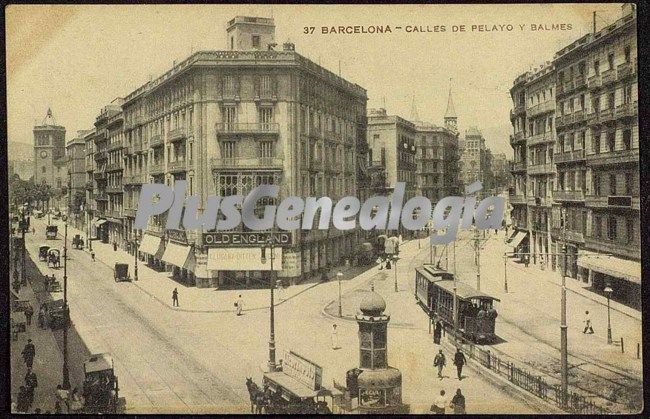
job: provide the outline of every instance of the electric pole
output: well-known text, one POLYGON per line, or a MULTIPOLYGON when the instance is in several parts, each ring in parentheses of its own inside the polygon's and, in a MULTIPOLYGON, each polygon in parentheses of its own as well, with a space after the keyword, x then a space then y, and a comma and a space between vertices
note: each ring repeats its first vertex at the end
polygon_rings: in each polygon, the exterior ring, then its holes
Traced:
POLYGON ((563 249, 564 265, 562 271, 561 304, 561 324, 560 328, 561 336, 561 396, 562 406, 566 408, 568 392, 568 356, 567 343, 566 302, 566 280, 567 258, 566 225, 566 209, 562 208, 563 249))

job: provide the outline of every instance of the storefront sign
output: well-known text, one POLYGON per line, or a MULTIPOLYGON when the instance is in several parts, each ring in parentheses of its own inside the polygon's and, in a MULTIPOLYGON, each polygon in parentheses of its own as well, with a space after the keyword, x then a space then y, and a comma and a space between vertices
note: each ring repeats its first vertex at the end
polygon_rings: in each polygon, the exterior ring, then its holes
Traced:
POLYGON ((246 247, 254 247, 258 248, 265 244, 270 237, 273 238, 275 246, 291 246, 291 233, 287 232, 268 233, 264 232, 208 232, 203 234, 203 242, 206 247, 227 247, 231 246, 246 247))
MULTIPOLYGON (((262 259, 261 248, 236 248, 231 247, 227 248, 212 248, 208 249, 207 270, 232 271, 243 271, 247 270, 254 271, 271 271, 271 262, 268 256, 269 252, 267 249, 267 258, 263 264, 262 259)), ((274 255, 273 266, 274 271, 280 271, 282 268, 282 248, 276 248, 272 251, 274 255)))
POLYGON ((176 242, 184 244, 187 244, 187 238, 185 230, 178 230, 171 229, 167 230, 167 235, 170 240, 176 242))
POLYGON ((320 390, 322 383, 322 367, 314 363, 291 351, 285 351, 283 361, 283 366, 282 371, 286 374, 300 382, 306 385, 313 390, 320 390))

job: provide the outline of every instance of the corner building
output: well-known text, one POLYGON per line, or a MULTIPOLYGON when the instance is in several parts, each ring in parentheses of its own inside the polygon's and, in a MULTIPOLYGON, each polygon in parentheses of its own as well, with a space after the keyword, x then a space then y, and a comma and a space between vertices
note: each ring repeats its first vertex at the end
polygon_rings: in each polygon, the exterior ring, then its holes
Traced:
MULTIPOLYGON (((155 182, 173 186, 176 180, 187 180, 187 194, 200 197, 199 213, 204 211, 208 196, 245 195, 260 184, 280 185, 280 198, 257 202, 260 216, 265 205, 276 204, 288 196, 313 197, 329 196, 333 201, 345 196, 359 196, 358 173, 365 172, 365 137, 366 91, 296 53, 293 44, 286 43, 276 51, 273 19, 237 16, 228 23, 228 51, 198 51, 160 77, 151 81, 125 97, 122 106, 124 116, 124 206, 127 216, 134 215, 142 183, 155 182)), ((247 232, 243 225, 231 232, 165 230, 166 216, 154 216, 145 231, 137 231, 126 221, 126 237, 138 243, 141 255, 150 263, 171 272, 180 282, 201 287, 226 287, 259 286, 270 278, 267 264, 260 268, 261 251, 259 244, 247 246, 238 234, 247 232), (238 261, 226 260, 233 255, 242 255, 238 261), (242 244, 223 243, 224 237, 242 244)), ((358 241, 359 230, 340 231, 330 230, 289 231, 289 241, 276 246, 274 268, 278 278, 289 284, 321 273, 352 255, 358 241)))

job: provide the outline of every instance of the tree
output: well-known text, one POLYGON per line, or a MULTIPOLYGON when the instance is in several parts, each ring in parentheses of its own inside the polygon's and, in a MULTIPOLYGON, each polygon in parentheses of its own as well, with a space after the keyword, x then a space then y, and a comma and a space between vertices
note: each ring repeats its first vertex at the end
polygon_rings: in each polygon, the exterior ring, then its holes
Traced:
POLYGON ((76 214, 80 213, 80 209, 83 204, 85 207, 85 192, 82 190, 76 190, 72 198, 70 212, 76 214))

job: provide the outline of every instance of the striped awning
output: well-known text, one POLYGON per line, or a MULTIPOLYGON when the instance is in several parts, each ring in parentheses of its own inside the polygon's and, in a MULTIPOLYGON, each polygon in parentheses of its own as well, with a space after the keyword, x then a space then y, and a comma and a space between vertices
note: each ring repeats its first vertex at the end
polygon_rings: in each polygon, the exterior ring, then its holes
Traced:
POLYGON ((140 252, 148 254, 154 256, 159 252, 161 244, 161 238, 153 235, 145 234, 142 238, 139 248, 140 252))
POLYGON ((639 262, 627 260, 612 256, 599 255, 595 255, 579 255, 577 265, 583 268, 588 269, 608 275, 616 278, 620 278, 637 284, 641 284, 641 266, 639 262))

